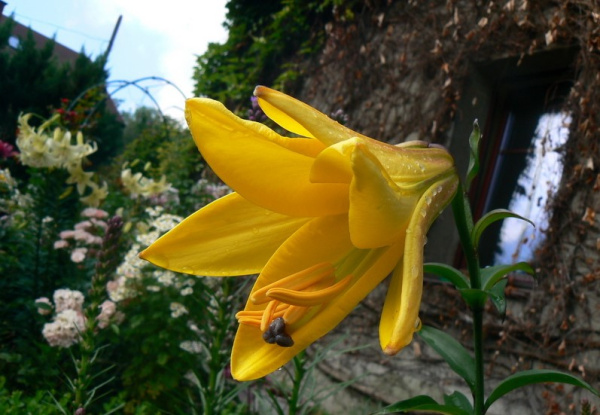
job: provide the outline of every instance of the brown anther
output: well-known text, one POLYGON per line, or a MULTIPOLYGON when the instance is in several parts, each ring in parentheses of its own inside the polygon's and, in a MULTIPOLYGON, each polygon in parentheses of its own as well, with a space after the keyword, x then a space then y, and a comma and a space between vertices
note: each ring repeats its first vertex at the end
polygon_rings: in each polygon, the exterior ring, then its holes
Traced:
POLYGON ((285 331, 285 323, 284 318, 280 317, 273 320, 266 331, 264 332, 262 336, 265 341, 270 344, 276 344, 281 347, 290 347, 294 345, 294 341, 285 331))

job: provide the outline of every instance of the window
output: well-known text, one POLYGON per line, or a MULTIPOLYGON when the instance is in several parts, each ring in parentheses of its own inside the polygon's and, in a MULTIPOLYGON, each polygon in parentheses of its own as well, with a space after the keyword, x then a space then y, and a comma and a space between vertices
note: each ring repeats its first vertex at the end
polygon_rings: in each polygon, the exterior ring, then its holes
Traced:
POLYGON ((560 111, 572 84, 573 72, 569 66, 573 59, 573 50, 541 54, 518 65, 516 60, 506 60, 489 65, 481 70, 488 89, 489 112, 483 128, 484 137, 481 147, 482 170, 470 194, 476 218, 491 210, 500 208, 509 209, 532 220, 536 225, 535 229, 526 222, 515 219, 508 219, 496 223, 486 230, 480 244, 480 257, 482 266, 531 260, 543 239, 548 220, 547 206, 550 194, 556 191, 562 175, 560 148, 568 138, 570 115, 560 111))
POLYGON ((16 49, 19 47, 20 43, 20 39, 17 37, 13 35, 11 36, 10 36, 8 40, 8 44, 11 48, 16 49))
MULTIPOLYGON (((534 257, 535 249, 543 239, 543 230, 547 228, 548 222, 548 212, 546 208, 549 196, 557 190, 562 174, 563 167, 558 150, 567 140, 571 118, 569 114, 557 112, 541 113, 526 156, 525 167, 519 175, 508 205, 508 209, 522 216, 531 220, 536 224, 535 228, 528 223, 518 219, 512 218, 505 219, 501 225, 494 252, 493 263, 510 263, 530 260, 534 257)), ((498 177, 503 173, 499 172, 498 177)))

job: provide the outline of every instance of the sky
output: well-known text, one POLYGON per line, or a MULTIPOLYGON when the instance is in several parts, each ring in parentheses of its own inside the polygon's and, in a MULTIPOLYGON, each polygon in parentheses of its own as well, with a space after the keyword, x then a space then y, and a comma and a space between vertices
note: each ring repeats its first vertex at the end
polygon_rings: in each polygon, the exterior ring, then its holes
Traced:
MULTIPOLYGON (((192 77, 197 55, 204 53, 210 42, 223 43, 227 38, 227 32, 222 26, 225 19, 225 0, 171 0, 167 1, 145 0, 5 0, 4 16, 14 14, 15 20, 48 37, 54 37, 56 41, 78 52, 84 47, 86 55, 95 58, 106 50, 119 16, 122 15, 122 20, 109 56, 107 67, 110 73, 109 81, 125 81, 132 82, 145 77, 161 77, 175 84, 186 97, 191 97, 194 85, 192 77)), ((163 82, 149 80, 138 84, 149 90, 163 112, 179 119, 183 119, 184 97, 177 89, 163 82)), ((112 95, 121 110, 130 111, 140 106, 155 106, 153 102, 135 87, 129 86, 112 95)), ((109 85, 109 91, 116 90, 118 83, 114 82, 109 85)))

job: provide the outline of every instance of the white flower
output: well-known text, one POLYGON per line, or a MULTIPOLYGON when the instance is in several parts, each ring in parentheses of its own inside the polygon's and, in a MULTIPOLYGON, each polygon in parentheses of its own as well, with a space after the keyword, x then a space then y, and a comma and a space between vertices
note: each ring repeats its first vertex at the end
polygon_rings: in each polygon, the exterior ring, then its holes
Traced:
POLYGON ((57 313, 60 313, 65 310, 72 310, 82 312, 82 308, 84 300, 84 296, 80 291, 67 289, 59 289, 54 292, 53 298, 57 313))
POLYGON ((82 313, 71 309, 67 309, 58 313, 52 323, 45 324, 42 333, 44 337, 51 346, 68 347, 78 342, 81 337, 80 333, 85 329, 85 319, 82 313))
POLYGON ((170 305, 171 315, 173 318, 177 318, 185 314, 188 314, 188 311, 184 305, 180 303, 176 302, 172 302, 170 305))
POLYGON ((193 292, 193 288, 191 287, 186 287, 180 291, 180 294, 183 296, 191 295, 193 292))
POLYGON ((185 351, 189 353, 196 354, 198 354, 202 352, 203 346, 201 342, 195 341, 184 341, 180 343, 180 348, 185 351))

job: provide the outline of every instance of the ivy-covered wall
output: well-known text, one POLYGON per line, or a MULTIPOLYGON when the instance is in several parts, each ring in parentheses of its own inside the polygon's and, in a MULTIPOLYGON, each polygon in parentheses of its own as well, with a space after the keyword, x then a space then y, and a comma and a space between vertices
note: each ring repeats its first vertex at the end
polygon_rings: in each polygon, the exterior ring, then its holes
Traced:
MULTIPOLYGON (((373 0, 364 2, 332 1, 317 7, 313 2, 268 2, 270 8, 230 1, 230 37, 227 45, 212 45, 207 54, 199 58, 196 93, 227 102, 230 108, 240 110, 246 105, 254 84, 261 83, 282 89, 328 114, 340 109, 348 115, 348 127, 367 135, 393 144, 409 139, 424 139, 449 146, 462 172, 466 169, 467 139, 475 116, 483 127, 493 117, 494 81, 510 71, 516 73, 528 64, 544 66, 543 54, 568 67, 572 80, 561 110, 572 114, 568 142, 561 151, 565 171, 559 189, 549 203, 550 220, 541 249, 534 257, 539 280, 527 289, 509 284, 510 314, 487 321, 488 374, 494 383, 494 375, 531 367, 556 367, 571 371, 599 387, 600 308, 600 229, 595 215, 600 202, 600 4, 593 0, 522 0, 480 1, 454 0, 426 2, 373 0)), ((375 407, 377 401, 389 402, 437 390, 452 391, 458 382, 444 368, 442 363, 416 340, 410 348, 390 359, 374 348, 324 363, 323 369, 327 376, 341 381, 364 375, 351 388, 361 393, 347 396, 352 408, 375 407)), ((551 387, 539 387, 514 395, 493 407, 490 413, 574 413, 582 395, 551 387)), ((425 323, 461 333, 464 316, 458 294, 440 282, 427 282, 421 316, 425 323)), ((360 309, 330 339, 348 332, 350 344, 377 344, 377 324, 385 288, 365 299, 360 309)), ((429 258, 451 261, 460 257, 450 215, 443 215, 433 228, 426 248, 429 258)), ((481 182, 471 195, 475 202, 485 194, 485 184, 481 182)), ((484 140, 494 137, 493 124, 484 130, 484 140)), ((331 402, 332 408, 343 410, 339 402, 331 402)))

